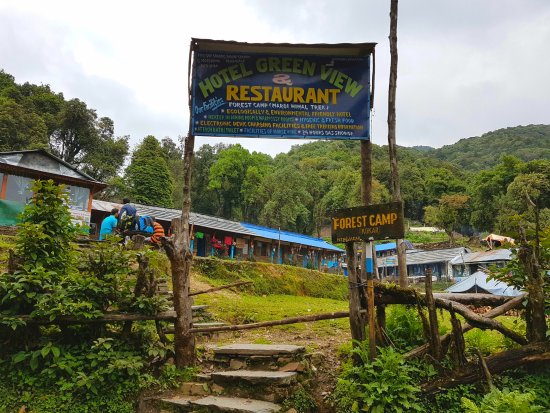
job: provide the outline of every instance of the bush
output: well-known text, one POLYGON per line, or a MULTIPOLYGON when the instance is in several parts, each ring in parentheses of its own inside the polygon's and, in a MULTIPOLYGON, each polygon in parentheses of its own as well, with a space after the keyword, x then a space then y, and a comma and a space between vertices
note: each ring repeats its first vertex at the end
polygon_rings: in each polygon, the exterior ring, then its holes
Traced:
POLYGON ((412 384, 416 370, 413 366, 406 364, 402 356, 392 348, 381 348, 379 356, 372 362, 368 362, 368 346, 365 341, 352 350, 352 355, 357 355, 362 359, 362 364, 358 366, 346 365, 338 381, 333 397, 338 412, 344 413, 353 412, 390 413, 419 412, 423 411, 418 399, 419 387, 412 384))
POLYGON ((533 404, 535 397, 533 393, 528 392, 524 393, 517 391, 500 390, 494 387, 490 392, 483 397, 479 406, 471 400, 467 398, 462 398, 462 404, 465 409, 465 413, 534 413, 543 411, 541 406, 537 406, 533 404))
POLYGON ((386 331, 393 344, 399 349, 403 351, 407 351, 424 343, 423 328, 422 323, 417 312, 413 307, 409 307, 402 305, 395 305, 390 308, 386 323, 386 331))

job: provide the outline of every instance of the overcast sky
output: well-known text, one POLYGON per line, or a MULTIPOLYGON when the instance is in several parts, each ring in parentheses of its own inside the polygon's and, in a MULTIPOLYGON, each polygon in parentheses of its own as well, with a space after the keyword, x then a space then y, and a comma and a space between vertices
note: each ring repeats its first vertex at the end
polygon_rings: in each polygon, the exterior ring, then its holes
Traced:
MULTIPOLYGON (((114 119, 116 135, 130 135, 133 146, 146 135, 177 138, 188 131, 187 76, 190 37, 253 42, 337 43, 342 42, 376 42, 376 92, 373 119, 373 143, 385 144, 387 139, 387 96, 389 64, 389 0, 247 0, 111 1, 0 0, 0 68, 13 75, 18 83, 49 84, 54 91, 63 93, 66 99, 80 98, 100 115, 114 119)), ((407 0, 400 2, 398 31, 397 138, 399 146, 426 145, 437 147, 503 127, 550 123, 550 0, 407 0)), ((300 140, 234 139, 222 140, 273 155, 287 150, 300 140)), ((219 138, 199 137, 196 144, 220 142, 219 138)))

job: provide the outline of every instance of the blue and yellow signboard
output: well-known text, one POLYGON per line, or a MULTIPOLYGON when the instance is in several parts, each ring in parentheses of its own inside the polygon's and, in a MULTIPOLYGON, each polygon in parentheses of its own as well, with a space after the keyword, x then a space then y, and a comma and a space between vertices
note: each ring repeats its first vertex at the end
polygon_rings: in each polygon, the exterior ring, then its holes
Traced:
POLYGON ((202 41, 195 41, 199 46, 193 52, 191 115, 192 134, 203 136, 328 139, 370 139, 371 82, 370 77, 371 55, 374 46, 354 48, 352 44, 340 49, 332 45, 325 47, 318 45, 293 47, 289 45, 256 45, 209 41, 208 47, 200 47, 202 41))

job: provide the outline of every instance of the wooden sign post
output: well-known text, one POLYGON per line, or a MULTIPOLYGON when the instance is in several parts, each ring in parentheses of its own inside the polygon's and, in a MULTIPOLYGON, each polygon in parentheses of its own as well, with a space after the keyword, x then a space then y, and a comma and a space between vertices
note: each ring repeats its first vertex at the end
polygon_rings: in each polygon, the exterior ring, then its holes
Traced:
POLYGON ((352 334, 352 338, 360 341, 364 339, 364 324, 361 314, 359 287, 364 287, 357 276, 357 271, 355 251, 353 247, 353 242, 365 241, 365 260, 362 264, 366 270, 367 278, 367 302, 369 323, 369 348, 370 358, 375 359, 376 353, 375 312, 373 276, 374 270, 372 240, 403 238, 404 234, 404 226, 403 205, 400 201, 386 204, 380 204, 335 210, 331 216, 332 243, 345 243, 348 263, 348 277, 350 288, 350 326, 352 334))

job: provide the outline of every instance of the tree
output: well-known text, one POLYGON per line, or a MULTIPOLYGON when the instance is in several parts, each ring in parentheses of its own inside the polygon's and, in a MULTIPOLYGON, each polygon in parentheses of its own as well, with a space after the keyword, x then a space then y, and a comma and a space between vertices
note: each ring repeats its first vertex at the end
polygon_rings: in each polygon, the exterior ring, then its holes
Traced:
POLYGON ((131 163, 126 170, 126 179, 128 184, 134 201, 138 203, 163 207, 172 207, 172 193, 173 183, 168 166, 167 162, 159 142, 154 136, 149 135, 143 139, 141 143, 135 150, 132 155, 131 163))
MULTIPOLYGON (((216 162, 210 167, 208 188, 216 192, 219 207, 217 214, 229 219, 235 219, 239 220, 243 219, 247 206, 245 200, 245 196, 254 204, 253 196, 251 195, 252 185, 257 184, 257 174, 251 172, 248 176, 251 181, 247 181, 247 172, 250 167, 255 166, 258 173, 268 166, 271 160, 268 155, 256 153, 251 153, 240 145, 236 144, 224 149, 219 152, 216 162)), ((250 216, 251 212, 250 210, 246 212, 250 216)))
POLYGON ((510 184, 519 173, 524 163, 514 156, 507 155, 502 157, 500 163, 491 169, 479 172, 471 179, 468 192, 471 198, 471 206, 472 210, 470 222, 477 230, 490 231, 494 229, 499 211, 503 208, 499 199, 506 194, 507 189, 510 184))
POLYGON ((114 138, 114 123, 109 117, 103 117, 98 120, 96 127, 98 131, 96 147, 93 151, 89 151, 82 157, 81 167, 84 172, 89 174, 96 179, 102 181, 107 181, 116 177, 128 154, 129 148, 129 136, 114 138))
POLYGON ((191 198, 193 201, 193 211, 206 214, 215 215, 219 208, 219 202, 215 191, 209 188, 209 179, 210 169, 217 159, 219 152, 228 147, 222 143, 214 145, 204 144, 195 153, 193 164, 193 181, 191 184, 191 198))
POLYGON ((445 231, 449 237, 450 247, 454 246, 453 232, 460 230, 461 226, 468 222, 469 218, 468 213, 468 206, 469 196, 462 194, 454 194, 452 195, 445 195, 441 197, 437 206, 429 206, 425 208, 425 221, 427 224, 436 226, 445 230, 445 231))
POLYGON ((174 183, 172 197, 174 207, 180 209, 183 204, 183 195, 182 191, 183 181, 183 139, 180 135, 178 139, 178 143, 174 142, 171 138, 166 137, 161 140, 161 144, 164 155, 167 161, 170 172, 174 183))
POLYGON ((548 239, 550 238, 550 162, 537 162, 526 167, 528 173, 519 174, 509 186, 506 197, 510 206, 507 219, 517 227, 515 236, 520 238, 520 245, 515 254, 515 259, 510 262, 500 278, 509 278, 518 286, 527 290, 529 294, 526 318, 527 322, 527 336, 530 341, 543 341, 547 339, 546 334, 545 302, 546 302, 544 287, 550 280, 548 273, 550 262, 550 251, 548 239), (541 216, 548 217, 548 221, 542 220, 541 216))
POLYGON ((88 108, 85 103, 77 99, 72 99, 64 104, 63 108, 59 115, 58 124, 57 128, 53 132, 50 137, 50 148, 52 152, 70 164, 79 165, 83 160, 86 154, 97 149, 99 145, 99 138, 96 126, 97 115, 95 110, 88 108))
POLYGON ((311 202, 311 196, 305 186, 305 177, 296 169, 289 166, 282 169, 275 169, 273 173, 267 176, 262 183, 262 188, 266 201, 260 216, 260 223, 267 226, 278 227, 292 231, 301 232, 305 232, 309 223, 309 211, 306 206, 311 202))
POLYGON ((34 113, 26 111, 24 107, 13 100, 4 97, 0 97, 0 151, 10 151, 26 149, 31 149, 46 148, 48 143, 47 131, 47 127, 42 118, 34 113))

